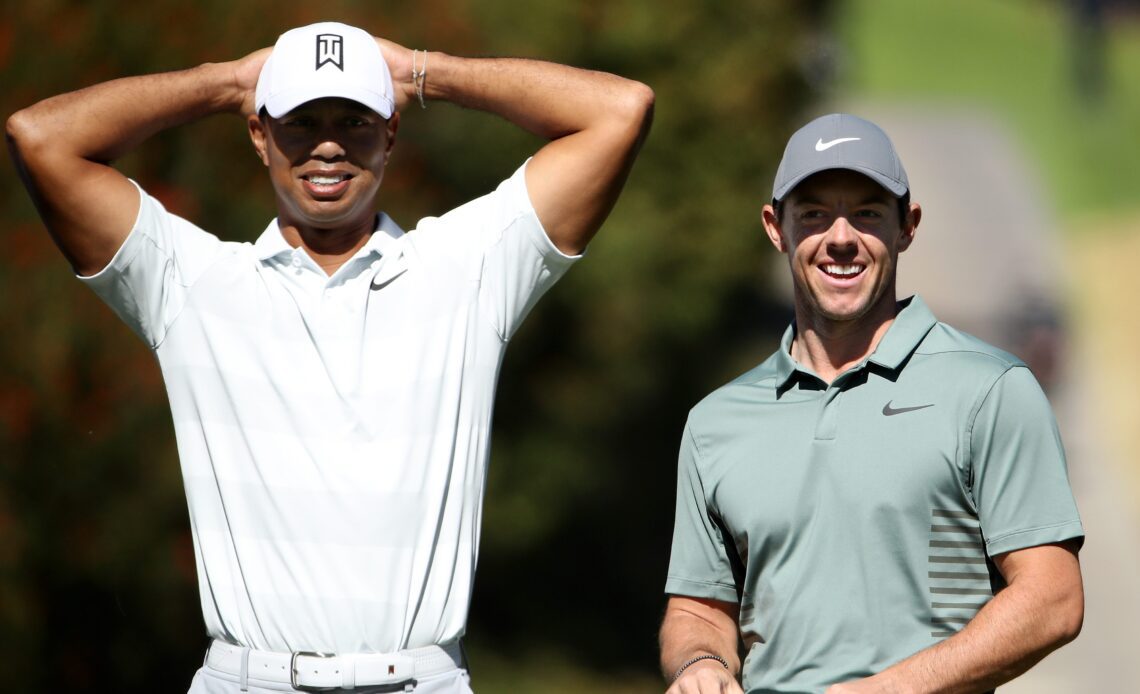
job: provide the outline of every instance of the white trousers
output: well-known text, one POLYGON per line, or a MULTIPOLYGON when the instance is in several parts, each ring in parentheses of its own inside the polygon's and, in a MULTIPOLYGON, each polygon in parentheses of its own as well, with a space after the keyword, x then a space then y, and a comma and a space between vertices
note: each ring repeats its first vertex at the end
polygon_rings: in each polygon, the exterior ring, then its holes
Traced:
MULTIPOLYGON (((404 684, 360 687, 352 690, 331 690, 331 694, 371 694, 411 692, 418 694, 473 694, 470 685, 470 679, 466 670, 457 669, 452 671, 419 680, 409 689, 404 684)), ((252 677, 244 693, 241 689, 238 677, 203 666, 196 673, 187 694, 277 694, 281 692, 296 692, 289 684, 259 682, 252 677)))

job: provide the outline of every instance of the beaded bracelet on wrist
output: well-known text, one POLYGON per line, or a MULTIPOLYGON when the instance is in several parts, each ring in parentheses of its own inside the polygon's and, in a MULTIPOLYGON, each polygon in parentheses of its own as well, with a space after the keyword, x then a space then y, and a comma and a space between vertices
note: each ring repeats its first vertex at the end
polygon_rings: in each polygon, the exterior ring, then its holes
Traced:
POLYGON ((726 660, 722 656, 711 654, 704 654, 693 657, 678 668, 672 679, 676 681, 688 667, 702 660, 710 659, 718 662, 727 670, 730 668, 726 660))

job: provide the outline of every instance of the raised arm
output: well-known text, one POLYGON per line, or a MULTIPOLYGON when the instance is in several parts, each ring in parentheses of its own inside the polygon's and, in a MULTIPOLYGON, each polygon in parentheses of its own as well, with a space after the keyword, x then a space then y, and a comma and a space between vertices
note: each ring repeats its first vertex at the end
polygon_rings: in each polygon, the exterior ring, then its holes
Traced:
POLYGON ((673 595, 669 599, 660 632, 661 665, 663 674, 670 683, 668 694, 730 694, 743 692, 737 680, 740 669, 738 654, 738 628, 735 616, 737 604, 673 595), (684 666, 700 656, 716 656, 724 659, 729 668, 714 658, 704 658, 684 666), (674 682, 674 676, 683 666, 684 672, 674 682))
POLYGON ((47 99, 10 116, 6 130, 8 146, 24 183, 52 237, 78 274, 91 275, 106 267, 129 233, 139 209, 137 189, 109 163, 157 132, 217 112, 250 113, 253 107, 253 91, 261 66, 270 51, 265 48, 238 61, 205 65, 183 71, 119 79, 47 99))
MULTIPOLYGON (((493 113, 549 141, 534 157, 525 171, 528 190, 539 218, 553 243, 562 251, 571 255, 583 251, 614 205, 651 122, 654 95, 646 85, 609 74, 538 61, 519 59, 469 59, 433 52, 426 55, 424 98, 446 100, 461 106, 493 113)), ((412 73, 412 50, 378 38, 396 85, 398 107, 416 99, 412 73)), ((416 68, 424 67, 425 53, 418 54, 416 68)))
POLYGON ((908 658, 872 677, 831 687, 827 694, 850 694, 906 692, 970 693, 990 690, 1020 675, 1052 651, 1075 638, 1080 630, 1083 618, 1083 590, 1075 542, 1043 545, 1010 552, 993 558, 1008 584, 957 634, 908 658))

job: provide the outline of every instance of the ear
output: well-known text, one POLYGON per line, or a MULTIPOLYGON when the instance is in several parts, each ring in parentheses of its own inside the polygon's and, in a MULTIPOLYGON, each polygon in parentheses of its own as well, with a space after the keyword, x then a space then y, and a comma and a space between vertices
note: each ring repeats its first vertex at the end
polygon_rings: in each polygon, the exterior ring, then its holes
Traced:
POLYGON ((394 111, 387 122, 387 138, 386 157, 390 155, 396 140, 396 135, 399 127, 400 115, 399 111, 394 111))
POLYGON ((269 136, 266 123, 256 114, 251 114, 247 119, 247 126, 250 137, 256 152, 264 165, 268 167, 268 140, 269 136))
POLYGON ((922 210, 919 204, 915 203, 911 203, 906 216, 902 221, 898 249, 899 253, 905 251, 913 243, 922 215, 922 210))
POLYGON ((772 245, 781 253, 787 253, 788 249, 783 237, 779 218, 773 204, 764 204, 762 211, 762 220, 765 231, 772 245))

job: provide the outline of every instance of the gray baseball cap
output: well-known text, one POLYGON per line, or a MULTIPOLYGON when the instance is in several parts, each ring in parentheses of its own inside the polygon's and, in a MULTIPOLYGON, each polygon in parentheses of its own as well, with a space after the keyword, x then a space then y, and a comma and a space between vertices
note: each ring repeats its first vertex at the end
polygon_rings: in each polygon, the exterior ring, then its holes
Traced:
POLYGON ((792 135, 787 144, 775 177, 773 188, 773 200, 780 201, 798 184, 811 175, 828 169, 847 169, 866 175, 899 198, 909 191, 909 184, 904 168, 889 138, 883 130, 869 121, 852 115, 835 113, 823 116, 810 122, 792 135))

